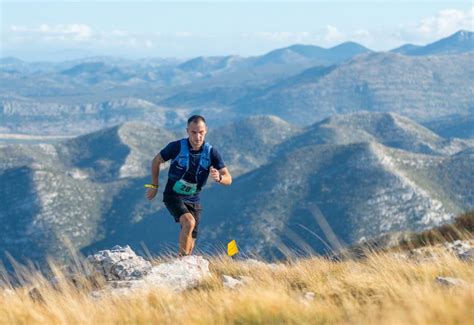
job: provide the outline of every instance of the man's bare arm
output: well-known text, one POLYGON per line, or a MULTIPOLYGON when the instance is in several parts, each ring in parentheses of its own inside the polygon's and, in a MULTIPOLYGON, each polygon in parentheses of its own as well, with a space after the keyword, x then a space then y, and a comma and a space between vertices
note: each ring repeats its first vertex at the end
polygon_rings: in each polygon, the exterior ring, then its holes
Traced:
POLYGON ((210 177, 216 182, 223 185, 230 185, 232 182, 232 177, 230 173, 226 167, 222 168, 218 170, 211 166, 210 171, 210 177))
POLYGON ((157 185, 158 183, 160 168, 161 164, 165 162, 159 153, 153 158, 151 172, 152 179, 151 183, 157 185))
MULTIPOLYGON (((160 169, 160 165, 165 162, 161 156, 160 154, 157 154, 153 160, 152 163, 151 172, 152 176, 151 179, 152 179, 151 183, 155 185, 158 185, 159 173, 160 169)), ((146 192, 146 197, 148 200, 152 200, 156 195, 158 191, 158 188, 148 188, 146 192)))
POLYGON ((215 180, 219 183, 223 185, 230 185, 232 182, 232 177, 230 173, 226 167, 223 168, 219 170, 218 169, 218 173, 220 180, 221 181, 215 180))

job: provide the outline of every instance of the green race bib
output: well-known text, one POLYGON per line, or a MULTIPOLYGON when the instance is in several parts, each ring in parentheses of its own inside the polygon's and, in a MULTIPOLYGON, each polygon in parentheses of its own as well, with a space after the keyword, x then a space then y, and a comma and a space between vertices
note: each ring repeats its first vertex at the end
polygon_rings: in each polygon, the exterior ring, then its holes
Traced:
POLYGON ((173 191, 179 194, 184 195, 192 195, 196 193, 197 191, 197 184, 187 182, 181 179, 175 183, 173 187, 173 191))

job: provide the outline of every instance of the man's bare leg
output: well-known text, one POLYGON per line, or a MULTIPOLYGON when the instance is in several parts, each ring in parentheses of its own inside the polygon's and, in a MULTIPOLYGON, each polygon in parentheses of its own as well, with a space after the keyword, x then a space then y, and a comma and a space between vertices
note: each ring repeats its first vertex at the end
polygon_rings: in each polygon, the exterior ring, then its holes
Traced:
POLYGON ((196 240, 195 238, 192 238, 192 242, 191 249, 189 255, 191 255, 194 249, 196 240))
POLYGON ((179 220, 182 227, 179 236, 179 253, 178 251, 179 256, 183 256, 190 255, 194 246, 194 240, 192 237, 192 232, 194 228, 195 224, 195 220, 191 213, 186 213, 181 215, 179 220))

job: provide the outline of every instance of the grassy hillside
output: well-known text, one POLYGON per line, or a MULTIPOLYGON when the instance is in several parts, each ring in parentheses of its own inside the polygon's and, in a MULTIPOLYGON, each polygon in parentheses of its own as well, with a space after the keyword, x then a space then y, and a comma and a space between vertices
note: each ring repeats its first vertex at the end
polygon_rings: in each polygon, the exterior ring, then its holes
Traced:
MULTIPOLYGON (((227 323, 244 324, 290 323, 295 324, 330 324, 334 323, 377 324, 472 324, 472 307, 474 303, 474 270, 472 262, 463 261, 439 245, 430 247, 432 254, 426 259, 403 258, 399 250, 379 252, 373 251, 364 258, 335 260, 314 256, 306 258, 290 257, 284 262, 272 264, 240 258, 232 259, 223 254, 205 257, 210 261, 210 275, 193 288, 179 293, 160 288, 149 287, 123 293, 104 291, 98 296, 90 293, 105 288, 104 278, 83 276, 82 267, 75 267, 75 276, 65 276, 64 268, 51 263, 51 270, 57 280, 54 286, 38 271, 21 266, 16 267, 16 284, 12 285, 7 279, 12 278, 0 270, 0 323, 57 324, 110 324, 114 323, 139 324, 223 324, 227 323), (223 275, 244 279, 243 285, 230 289, 223 284, 223 275), (450 277, 462 283, 452 286, 446 286, 438 282, 436 277, 450 277)), ((458 215, 452 225, 432 229, 428 232, 410 234, 414 245, 421 246, 454 238, 474 242, 474 211, 458 215), (430 240, 434 235, 439 240, 430 240)), ((161 256, 151 260, 154 265, 170 261, 170 256, 161 256)), ((403 243, 398 248, 404 252, 403 243)))
POLYGON ((263 265, 251 266, 246 262, 231 260, 225 256, 211 257, 210 262, 212 275, 194 289, 181 293, 174 293, 153 288, 126 296, 104 296, 100 298, 91 298, 87 287, 79 289, 64 283, 60 291, 45 285, 39 276, 32 281, 39 288, 42 281, 44 286, 39 291, 43 299, 32 299, 27 286, 0 291, 0 323, 57 324, 109 324, 113 323, 140 324, 158 323, 163 324, 223 324, 227 323, 246 324, 290 323, 295 324, 314 323, 389 324, 472 324, 472 307, 474 303, 474 267, 446 254, 431 261, 420 263, 401 260, 389 255, 373 255, 362 261, 335 262, 319 258, 298 259, 273 269, 263 265), (222 283, 222 274, 249 277, 247 284, 235 290, 226 289, 222 283), (447 276, 459 278, 471 285, 453 288, 445 287, 435 282, 436 276, 447 276), (309 292, 314 293, 314 298, 306 298, 309 292))

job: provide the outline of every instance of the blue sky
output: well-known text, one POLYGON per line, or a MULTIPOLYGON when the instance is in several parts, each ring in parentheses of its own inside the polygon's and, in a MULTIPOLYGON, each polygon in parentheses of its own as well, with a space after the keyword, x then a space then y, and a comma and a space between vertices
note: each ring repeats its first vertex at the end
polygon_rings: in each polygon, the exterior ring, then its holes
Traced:
POLYGON ((224 55, 235 54, 244 56, 261 55, 271 50, 298 43, 330 47, 346 41, 354 41, 375 50, 388 50, 406 43, 425 44, 449 35, 460 29, 473 30, 474 9, 472 1, 335 1, 313 1, 307 0, 293 3, 285 1, 206 1, 167 2, 159 1, 55 1, 0 1, 1 19, 1 56, 16 56, 27 60, 42 59, 67 59, 73 57, 93 55, 112 55, 135 58, 142 57, 173 57, 186 58, 204 55, 224 55))

